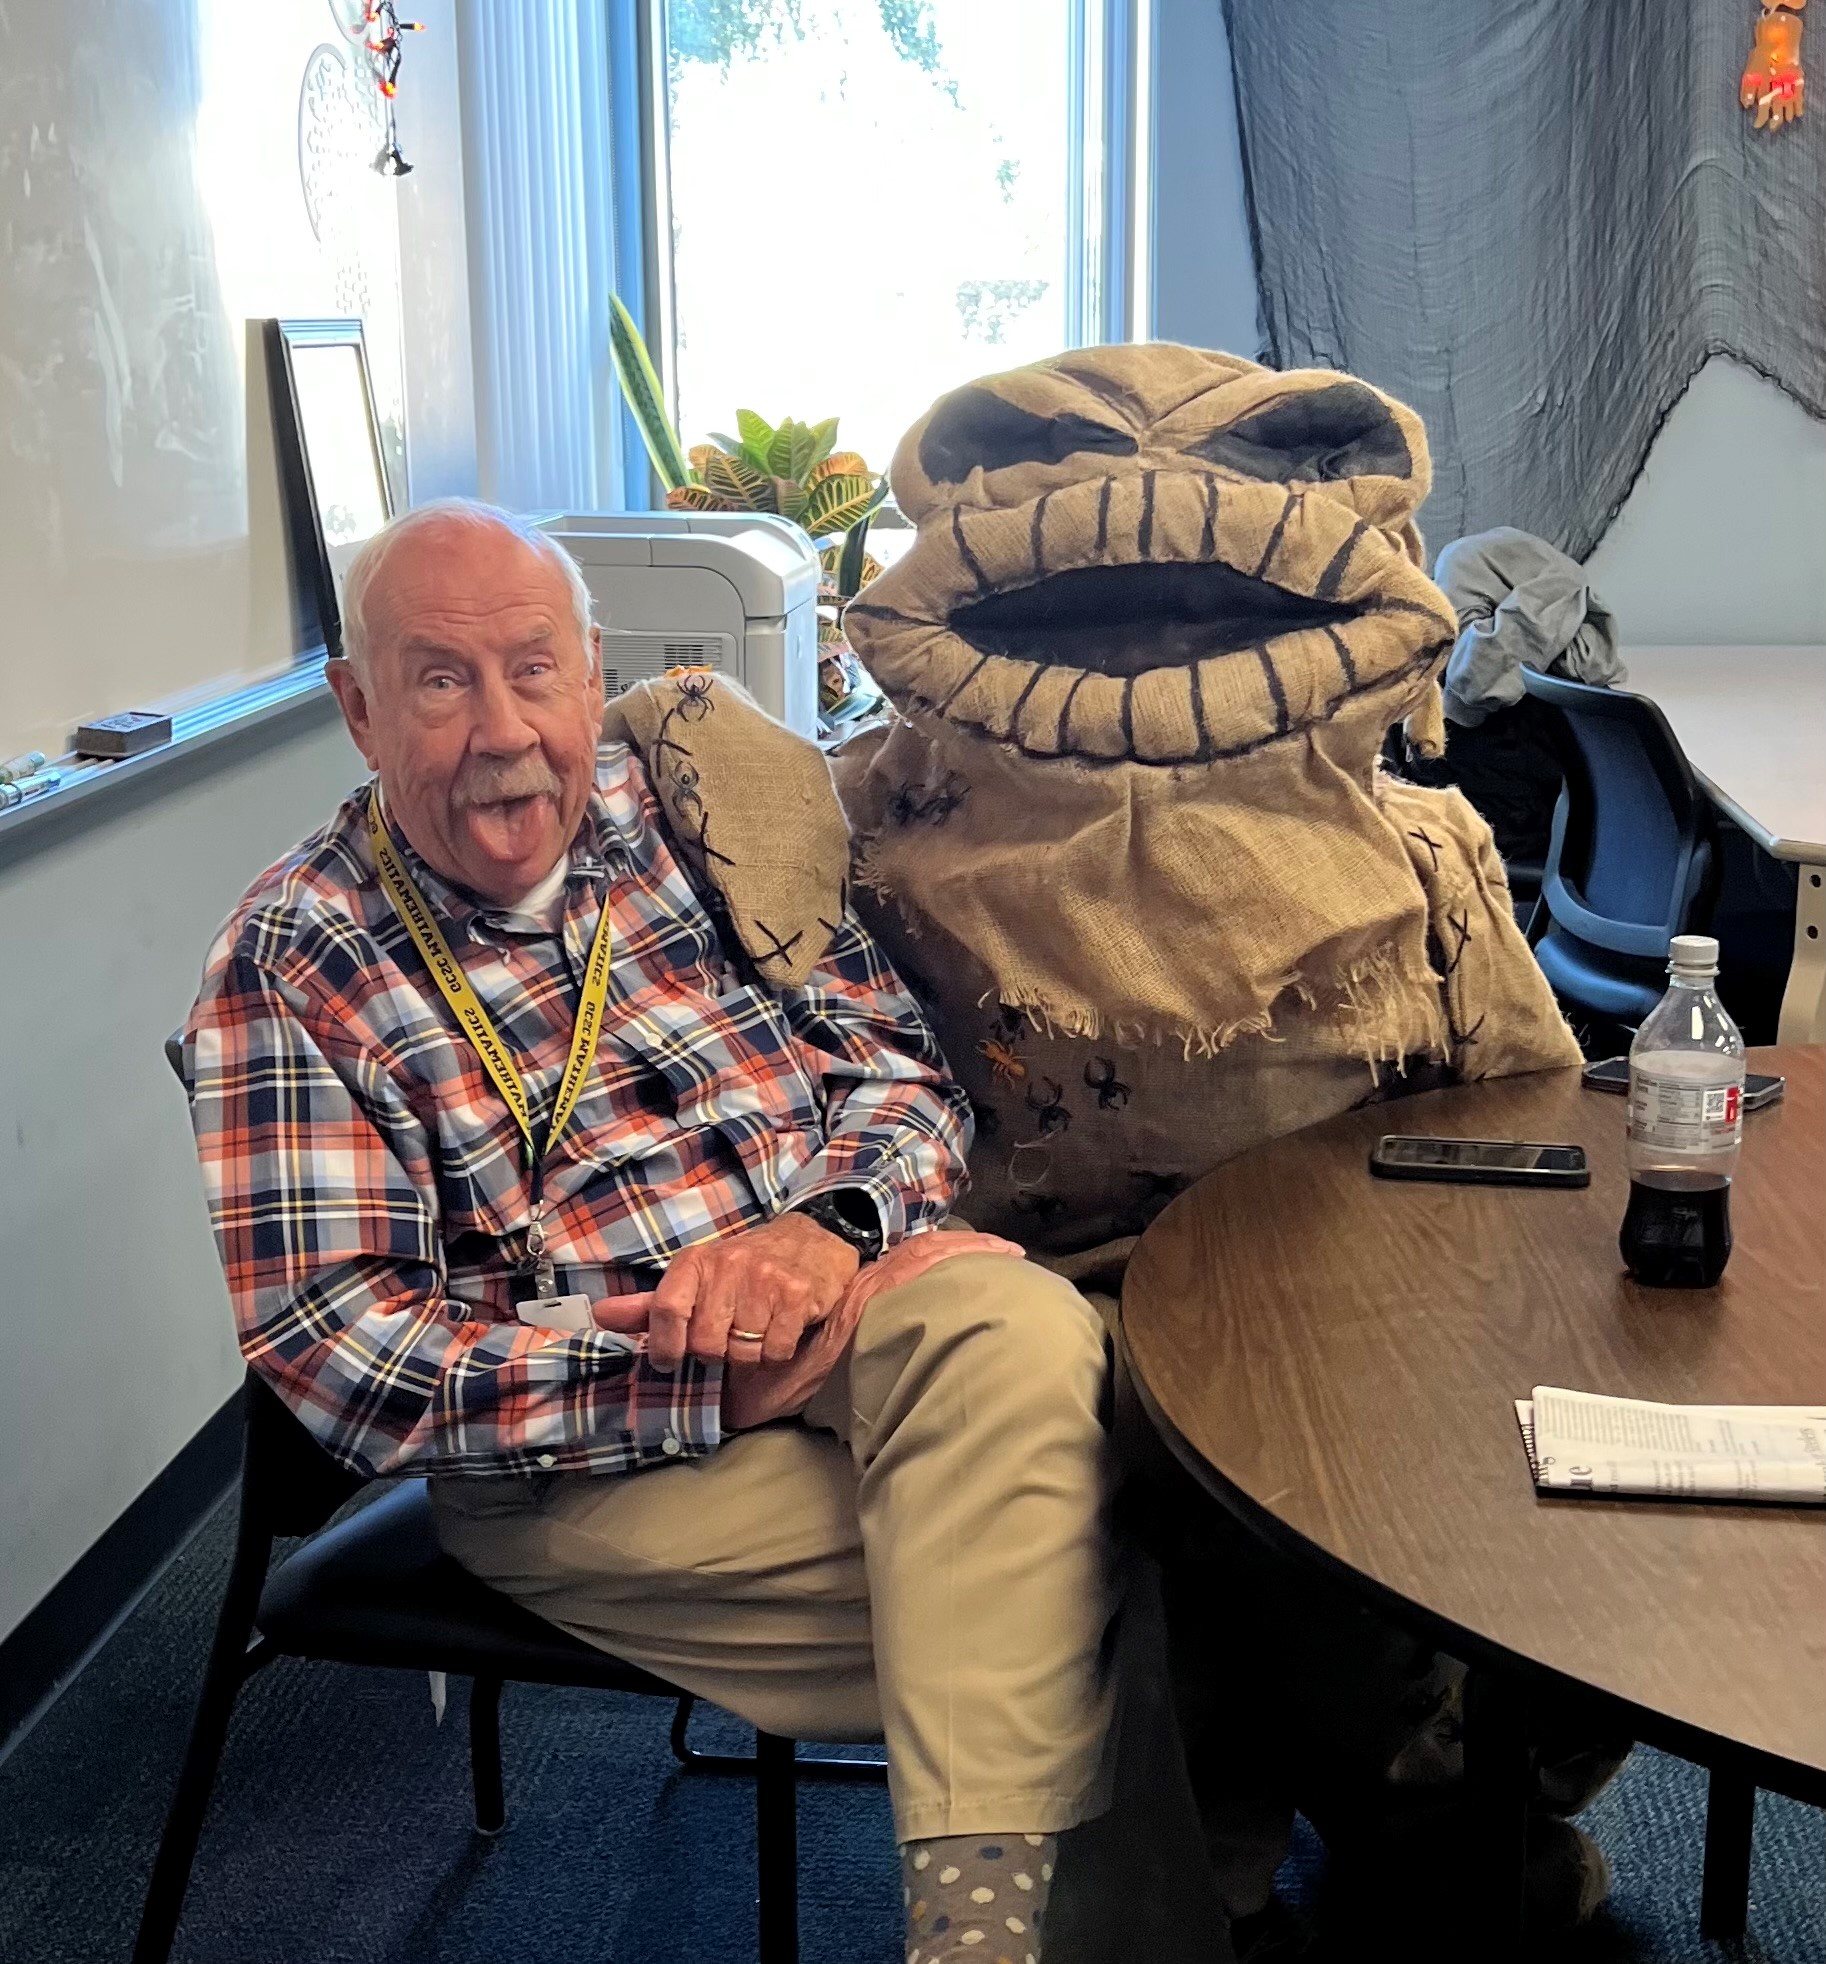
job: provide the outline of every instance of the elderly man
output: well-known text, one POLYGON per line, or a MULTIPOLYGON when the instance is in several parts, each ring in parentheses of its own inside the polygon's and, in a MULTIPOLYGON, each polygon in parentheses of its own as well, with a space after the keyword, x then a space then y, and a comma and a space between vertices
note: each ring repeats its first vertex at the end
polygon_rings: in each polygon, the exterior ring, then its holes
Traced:
POLYGON ((374 774, 319 831, 257 879, 214 945, 186 1039, 198 1149, 245 1356, 326 1448, 361 1474, 429 1473, 440 1536, 463 1565, 558 1625, 780 1734, 850 1739, 884 1733, 907 1888, 908 1944, 920 1959, 1038 1960, 1055 1834, 1104 1807, 1111 1591, 1104 1535, 1103 1339, 1088 1305, 1005 1242, 939 1229, 961 1181, 969 1112, 916 1005, 852 917, 802 989, 769 990, 678 865, 637 762, 623 746, 598 746, 604 699, 586 589, 556 543, 485 507, 454 503, 415 510, 366 545, 346 579, 346 656, 330 674, 351 735, 374 774))

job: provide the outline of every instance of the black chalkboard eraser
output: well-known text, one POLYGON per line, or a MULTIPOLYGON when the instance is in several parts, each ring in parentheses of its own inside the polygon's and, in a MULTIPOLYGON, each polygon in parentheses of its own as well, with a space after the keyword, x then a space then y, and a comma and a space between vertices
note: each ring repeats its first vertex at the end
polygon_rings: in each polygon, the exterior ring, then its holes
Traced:
POLYGON ((75 731, 72 748, 78 755, 114 759, 130 757, 171 742, 172 722, 169 715, 143 711, 127 711, 84 723, 75 731))

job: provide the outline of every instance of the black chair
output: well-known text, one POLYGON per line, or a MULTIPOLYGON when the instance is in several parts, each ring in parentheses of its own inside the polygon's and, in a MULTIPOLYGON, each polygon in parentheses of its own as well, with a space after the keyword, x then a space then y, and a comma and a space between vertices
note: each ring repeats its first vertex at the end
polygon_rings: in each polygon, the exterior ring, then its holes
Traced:
POLYGON ((1607 1050, 1634 1032, 1664 994, 1670 940, 1703 927, 1713 894, 1715 856, 1713 810, 1657 704, 1622 690, 1597 688, 1523 668, 1527 696, 1557 712, 1556 725, 1565 782, 1555 813, 1540 897, 1528 932, 1538 961, 1569 1016, 1592 1027, 1592 1049, 1607 1050))
POLYGON ((134 1950, 134 1964, 164 1964, 169 1956, 236 1699, 254 1674, 281 1656, 469 1676, 470 1751, 476 1828, 492 1834, 505 1824, 498 1704, 507 1681, 637 1693, 674 1702, 671 1749, 689 1773, 745 1775, 755 1780, 760 1964, 797 1964, 796 1784, 800 1778, 881 1783, 887 1770, 879 1760, 799 1759, 792 1740, 758 1732, 754 1756, 707 1754, 689 1747, 690 1694, 563 1632, 470 1575, 438 1545, 425 1480, 407 1479, 323 1532, 326 1521, 365 1484, 328 1454, 270 1388, 250 1372, 244 1386, 244 1446, 236 1545, 192 1731, 158 1850, 134 1950), (275 1538, 313 1538, 268 1574, 275 1538))

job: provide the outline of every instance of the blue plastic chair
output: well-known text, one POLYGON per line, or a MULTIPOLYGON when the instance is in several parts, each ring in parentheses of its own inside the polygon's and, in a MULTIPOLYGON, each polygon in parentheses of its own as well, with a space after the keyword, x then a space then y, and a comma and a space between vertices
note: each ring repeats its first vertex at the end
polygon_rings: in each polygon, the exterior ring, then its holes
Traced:
POLYGON ((1634 1031, 1664 994, 1670 941, 1674 935, 1701 930, 1710 914, 1715 858, 1713 809, 1657 704, 1645 697, 1610 688, 1597 688, 1523 668, 1522 679, 1529 696, 1554 710, 1565 782, 1555 813, 1540 898, 1528 933, 1540 965, 1572 1021, 1591 1025, 1594 1045, 1634 1031))

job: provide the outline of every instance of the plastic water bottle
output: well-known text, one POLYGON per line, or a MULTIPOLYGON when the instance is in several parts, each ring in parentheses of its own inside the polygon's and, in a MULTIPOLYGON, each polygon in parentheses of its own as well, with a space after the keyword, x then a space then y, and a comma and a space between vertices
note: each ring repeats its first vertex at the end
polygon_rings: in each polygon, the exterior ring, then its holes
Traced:
POLYGON ((1741 1143, 1745 1048, 1741 1034, 1714 992, 1719 943, 1708 936, 1678 936, 1671 943, 1670 988, 1633 1040, 1629 1061, 1628 1163, 1632 1189, 1619 1240, 1624 1262, 1637 1281, 1653 1286, 1710 1287, 1718 1281, 1730 1256, 1729 1191, 1741 1143))

